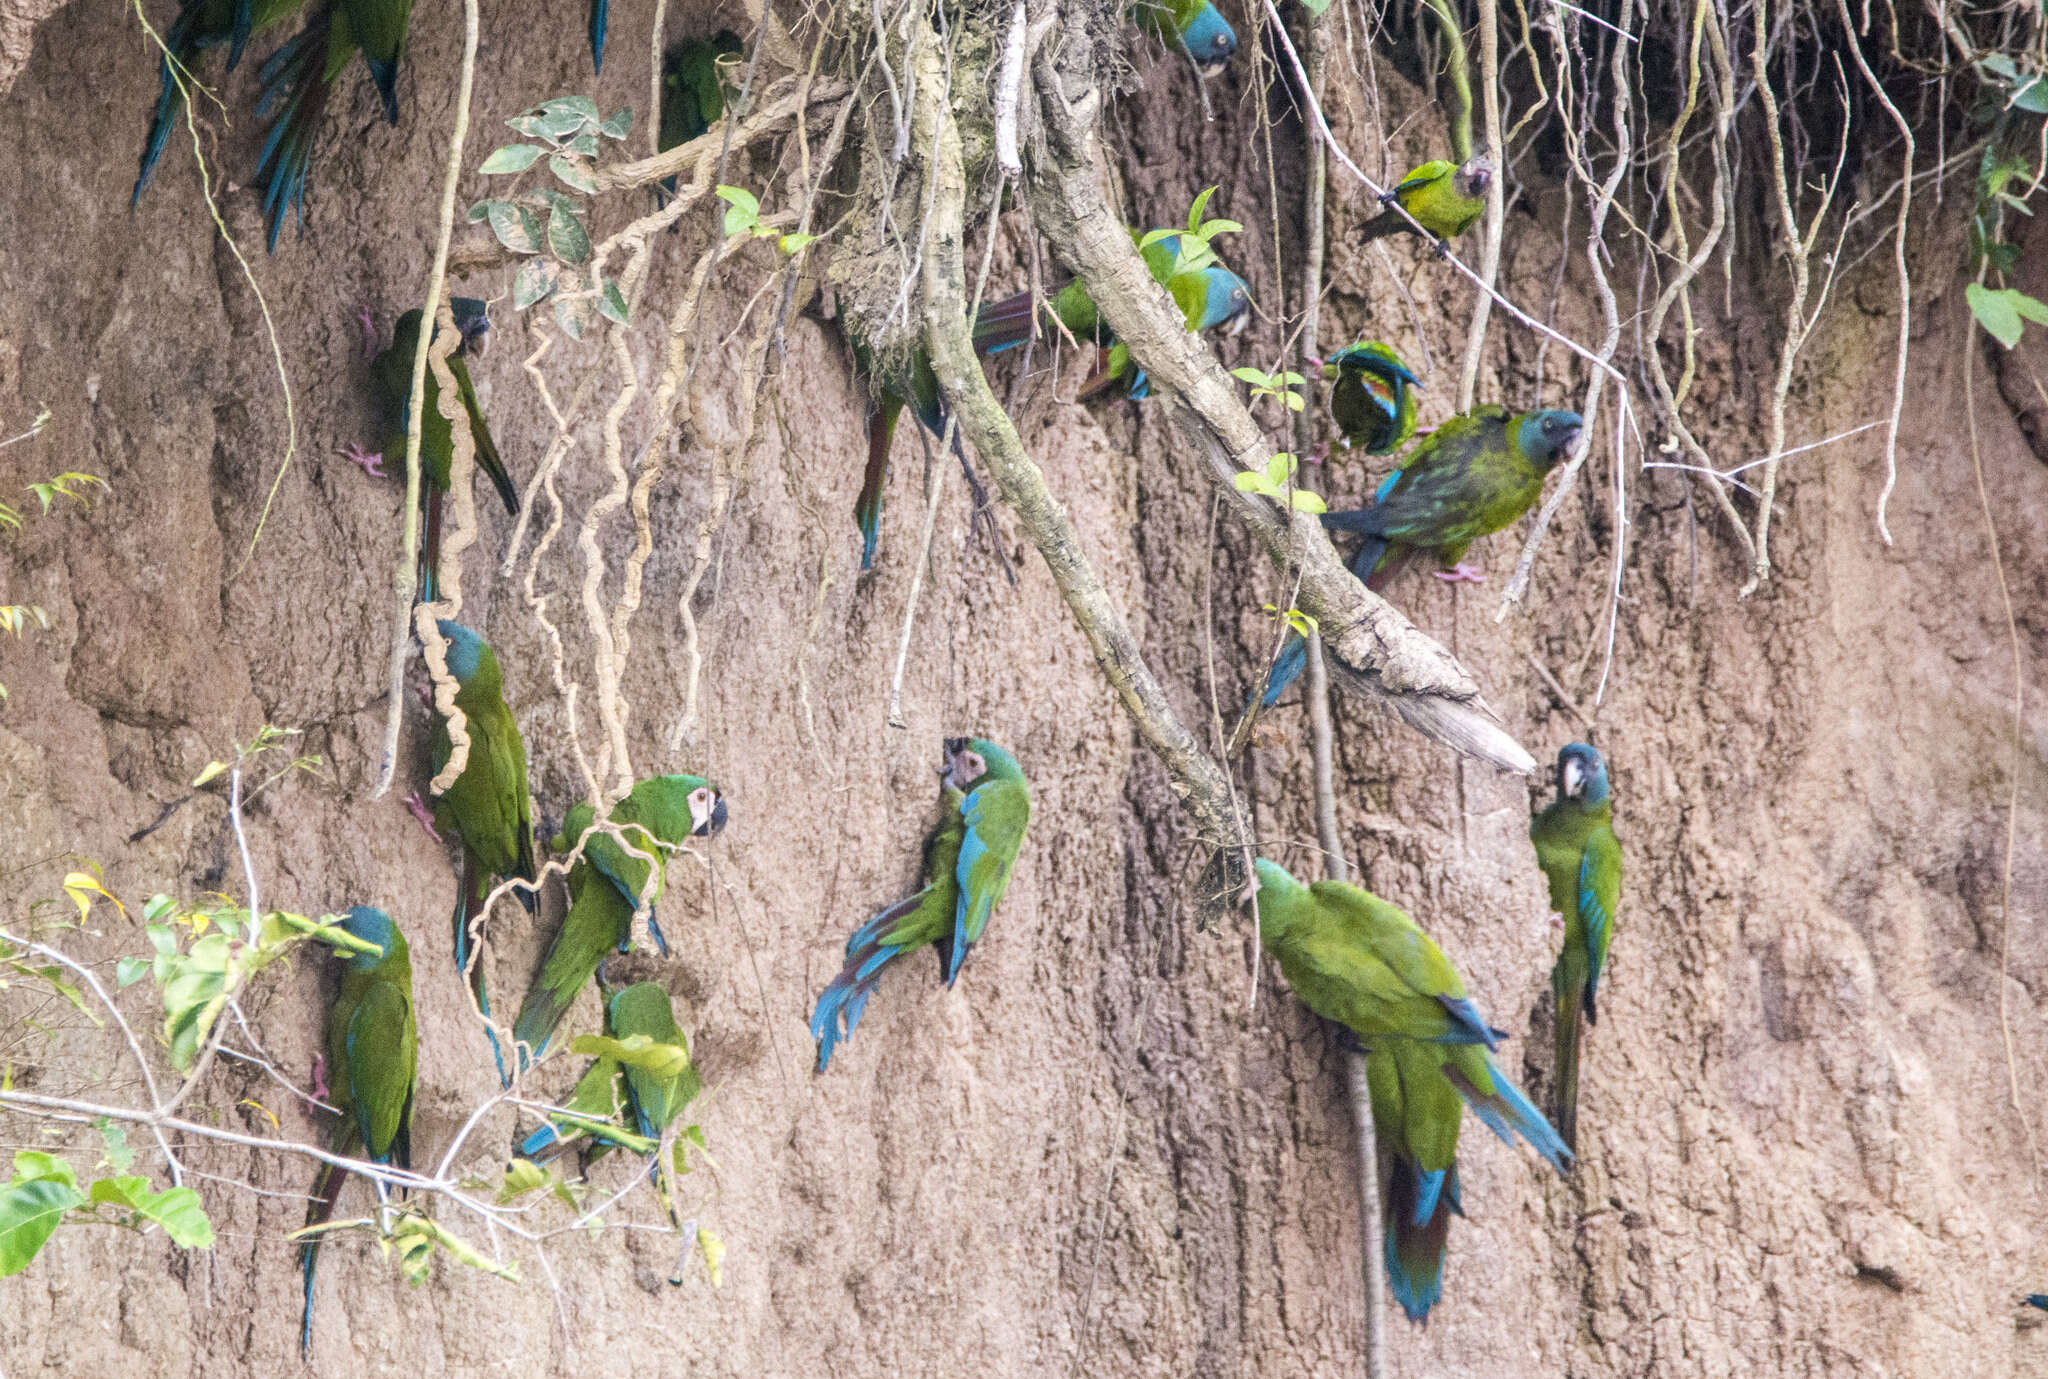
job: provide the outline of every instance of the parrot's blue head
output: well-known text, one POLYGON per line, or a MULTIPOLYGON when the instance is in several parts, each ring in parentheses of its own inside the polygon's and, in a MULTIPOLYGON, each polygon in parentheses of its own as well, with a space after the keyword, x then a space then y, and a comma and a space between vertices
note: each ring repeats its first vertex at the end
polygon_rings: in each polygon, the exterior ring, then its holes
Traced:
POLYGON ((1577 444, 1584 422, 1578 413, 1562 410, 1542 410, 1528 413, 1522 417, 1517 440, 1520 449, 1531 462, 1544 469, 1553 465, 1577 444))
POLYGON ((369 906, 357 906, 349 910, 338 927, 355 939, 378 946, 380 953, 350 952, 345 956, 350 968, 361 970, 375 967, 403 943, 395 924, 384 911, 369 906))
POLYGON ((1237 36, 1231 26, 1212 3, 1204 5, 1181 35, 1183 47, 1205 77, 1219 71, 1234 54, 1238 45, 1237 36))
POLYGON ((1572 798, 1583 803, 1596 805, 1607 800, 1609 793, 1608 775, 1601 755, 1592 745, 1573 743, 1560 750, 1557 765, 1557 787, 1560 800, 1572 798))
POLYGON ((438 628, 448 643, 447 663, 450 672, 462 685, 468 685, 477 675, 488 647, 480 637, 468 628, 451 620, 438 621, 438 628))
POLYGON ((452 318, 462 338, 458 353, 480 358, 486 353, 491 323, 487 314, 487 303, 480 299, 453 296, 450 300, 452 318))
POLYGON ((1251 320, 1251 303, 1248 286, 1238 275, 1219 264, 1214 264, 1203 270, 1204 302, 1197 329, 1204 332, 1223 325, 1232 336, 1240 333, 1251 320))

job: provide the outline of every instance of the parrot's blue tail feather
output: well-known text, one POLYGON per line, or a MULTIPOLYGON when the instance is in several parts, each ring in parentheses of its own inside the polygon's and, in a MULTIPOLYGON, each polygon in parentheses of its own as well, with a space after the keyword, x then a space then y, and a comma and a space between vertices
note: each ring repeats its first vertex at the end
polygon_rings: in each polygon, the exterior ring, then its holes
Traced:
POLYGON ((860 929, 849 943, 845 965, 820 994, 809 1029, 819 1045, 817 1072, 824 1072, 839 1041, 851 1038, 867 1003, 888 964, 907 949, 882 942, 882 938, 899 918, 915 905, 918 897, 913 897, 878 914, 860 929))
POLYGON ((1384 1234, 1384 1256, 1389 1288, 1411 1322, 1426 1323, 1430 1309, 1441 1296, 1442 1272, 1450 1216, 1458 1210, 1456 1169, 1422 1174, 1414 1166, 1397 1158, 1388 1163, 1387 1206, 1384 1234))
POLYGON ((1033 335, 1036 313, 1036 300, 1031 292, 1025 291, 985 306, 976 315, 973 326, 973 344, 984 353, 993 354, 1022 344, 1033 335))
POLYGON ((1487 1063, 1493 1085, 1491 1093, 1482 1092, 1471 1083, 1454 1064, 1446 1063, 1442 1069, 1469 1109, 1501 1139, 1512 1146, 1517 1133, 1562 1175, 1574 1155, 1546 1118, 1522 1094, 1489 1057, 1487 1063))

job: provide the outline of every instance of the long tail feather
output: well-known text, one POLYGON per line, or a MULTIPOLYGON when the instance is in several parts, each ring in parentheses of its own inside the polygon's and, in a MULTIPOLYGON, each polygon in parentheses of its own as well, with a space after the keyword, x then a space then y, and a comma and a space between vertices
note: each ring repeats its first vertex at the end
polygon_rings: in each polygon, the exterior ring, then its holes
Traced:
MULTIPOLYGON (((343 1186, 348 1176, 345 1171, 323 1162, 315 1178, 305 1226, 320 1226, 332 1218, 343 1186)), ((301 1336, 302 1355, 309 1353, 314 1289, 320 1238, 316 1236, 305 1240, 300 1247, 303 1278, 303 1306, 301 1336)), ((353 1136, 345 1133, 335 1144, 336 1152, 346 1154, 353 1146, 353 1136)))
POLYGON ((863 543, 861 566, 862 571, 871 569, 878 540, 880 514, 890 449, 896 424, 904 404, 889 398, 878 403, 869 415, 869 452, 862 488, 857 498, 854 512, 863 543))
POLYGON ((1458 1191, 1455 1166, 1446 1172, 1424 1173, 1401 1159, 1389 1159, 1384 1231, 1384 1260, 1390 1290, 1410 1321, 1426 1324, 1430 1310, 1441 1296, 1442 1274, 1451 1214, 1458 1210, 1458 1191))
POLYGON ((588 36, 593 58, 594 72, 601 74, 608 18, 608 0, 591 0, 588 24, 588 36))
POLYGON ((256 177, 264 186, 264 209, 268 226, 267 249, 273 252, 286 217, 296 211, 303 232, 303 197, 314 143, 330 87, 323 71, 333 13, 323 6, 303 30, 269 58, 258 73, 263 89, 256 108, 259 117, 270 116, 274 120, 260 156, 256 177))
POLYGON ((1271 707, 1285 691, 1305 670, 1307 659, 1307 642, 1297 634, 1290 633, 1270 671, 1262 706, 1271 707))
POLYGON ((973 343, 978 350, 990 355, 1021 345, 1031 338, 1035 327, 1036 297, 1028 290, 984 306, 975 316, 972 333, 973 343))
POLYGON ((489 878, 481 875, 474 860, 465 850, 463 869, 453 921, 454 933, 454 951, 458 969, 464 972, 485 1024, 501 1085, 509 1086, 510 1080, 497 1032, 490 1020, 491 1012, 483 963, 479 958, 472 968, 470 924, 471 917, 481 915, 489 889, 489 878))
POLYGON ((907 949, 882 943, 882 937, 919 903, 922 892, 890 906, 869 920, 849 939, 846 963, 819 996, 809 1028, 819 1047, 817 1072, 824 1072, 838 1043, 851 1037, 885 967, 907 949))
POLYGON ((1567 989, 1559 992, 1554 983, 1555 1013, 1553 1089, 1553 1120, 1563 1142, 1576 1154, 1576 1107, 1579 1085, 1579 1050, 1581 1030, 1581 1012, 1577 992, 1567 989))
POLYGON ((1483 1093, 1466 1078, 1455 1064, 1446 1063, 1442 1070, 1471 1111, 1504 1142, 1512 1145, 1517 1133, 1561 1174, 1567 1172, 1567 1162, 1575 1156, 1549 1122, 1523 1095, 1489 1057, 1487 1061, 1494 1088, 1492 1093, 1483 1093))
POLYGON ((1378 239, 1402 233, 1412 233, 1416 228, 1398 211, 1390 207, 1362 224, 1358 230, 1358 244, 1365 245, 1378 239))

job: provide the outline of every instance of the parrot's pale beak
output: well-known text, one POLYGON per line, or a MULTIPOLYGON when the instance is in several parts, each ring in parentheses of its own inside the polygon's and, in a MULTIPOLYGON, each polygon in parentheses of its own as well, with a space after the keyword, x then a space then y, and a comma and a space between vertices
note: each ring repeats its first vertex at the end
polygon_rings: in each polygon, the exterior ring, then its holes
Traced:
POLYGON ((709 815, 705 822, 694 831, 696 835, 707 838, 717 835, 725 826, 728 816, 727 804, 721 794, 715 800, 709 815))
POLYGON ((1252 315, 1251 310, 1247 309, 1238 313, 1227 328, 1225 333, 1233 337, 1240 335, 1249 325, 1252 315))

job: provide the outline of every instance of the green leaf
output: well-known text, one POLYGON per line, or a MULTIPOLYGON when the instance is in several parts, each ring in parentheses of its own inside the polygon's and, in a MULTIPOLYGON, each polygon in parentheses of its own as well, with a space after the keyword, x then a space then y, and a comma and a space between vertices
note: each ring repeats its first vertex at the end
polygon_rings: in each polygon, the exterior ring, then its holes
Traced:
POLYGON ((1216 235, 1224 233, 1241 233, 1244 227, 1237 221, 1225 219, 1217 219, 1204 222, 1196 233, 1205 241, 1216 235))
POLYGON ((644 1034, 635 1034, 623 1040, 602 1036, 586 1035, 571 1040, 571 1052, 594 1057, 609 1057, 619 1063, 640 1068, 663 1081, 673 1081, 689 1071, 690 1062, 687 1050, 674 1044, 657 1043, 644 1034))
POLYGON ((504 1205, 532 1192, 546 1187, 550 1176, 546 1170, 526 1159, 515 1157, 508 1166, 504 1180, 496 1195, 497 1205, 504 1205))
POLYGON ((484 175, 505 175, 525 172, 537 162, 544 152, 542 148, 527 144, 514 144, 500 147, 492 152, 479 167, 479 172, 484 175))
POLYGON ((621 326, 630 325, 628 307, 615 281, 607 277, 602 283, 598 304, 599 313, 621 326))
POLYGON ((2048 114, 2048 82, 2039 76, 2030 78, 2015 90, 2011 98, 2013 106, 2032 114, 2048 114))
POLYGON ((753 220, 758 220, 759 210, 758 200, 751 192, 739 187, 720 184, 715 189, 716 195, 736 208, 743 209, 753 220))
POLYGON ((780 236, 779 246, 783 253, 792 256, 815 241, 817 236, 805 233, 791 233, 780 236))
POLYGON ((598 132, 614 140, 623 140, 631 131, 634 115, 633 109, 629 106, 622 108, 599 126, 598 132))
POLYGON ((13 1161, 13 1174, 16 1181, 49 1181, 61 1183, 75 1189, 77 1185, 75 1173, 68 1161, 60 1156, 40 1151, 25 1150, 16 1152, 13 1161))
POLYGON ((524 310, 542 300, 555 290, 559 279, 559 271, 556 265, 545 258, 536 257, 526 260, 515 274, 512 292, 514 310, 524 310))
POLYGON ((1269 485, 1276 489, 1285 483, 1293 469, 1293 456, 1286 452, 1276 452, 1269 461, 1264 474, 1269 485))
POLYGON ((1320 16, 1326 12, 1333 0, 1301 0, 1301 2, 1311 15, 1320 16))
POLYGON ((133 1164, 134 1152, 127 1144, 124 1126, 106 1117, 101 1117, 93 1123, 103 1139, 104 1161, 118 1173, 124 1173, 133 1164))
POLYGON ((494 201, 489 204, 488 218, 492 231, 503 245, 514 253, 523 254, 538 253, 541 247, 540 231, 534 218, 524 205, 507 201, 494 201))
POLYGON ((2015 347, 2022 337, 2025 319, 2048 326, 2048 305, 2014 289, 1990 289, 1974 282, 1966 286, 1966 299, 1978 322, 2007 349, 2015 347))
POLYGON ((0 1277, 12 1276, 24 1270, 48 1240, 66 1211, 83 1204, 83 1199, 74 1187, 52 1180, 15 1181, 0 1187, 0 1277))
POLYGON ((1198 195, 1192 205, 1187 223, 1190 230, 1198 233, 1207 204, 1218 189, 1218 185, 1212 185, 1198 195))
POLYGON ((473 224, 486 222, 490 208, 493 203, 493 199, 487 198, 471 205, 465 214, 466 221, 473 224))
POLYGON ((550 210, 548 225, 548 243, 555 255, 566 263, 579 266, 588 261, 592 252, 592 244, 586 231, 576 216, 574 203, 557 193, 549 192, 550 210))
POLYGON ((1327 511, 1327 504, 1319 494, 1303 489, 1295 489, 1290 497, 1291 505, 1295 510, 1319 515, 1327 511))
POLYGON ((581 341, 590 330, 594 328, 597 318, 596 312, 589 298, 570 300, 558 297, 554 304, 554 313, 559 327, 574 339, 581 341))
POLYGON ((1259 369, 1248 367, 1240 367, 1231 370, 1231 375, 1239 380, 1256 387, 1270 387, 1272 381, 1269 375, 1259 369))
POLYGON ((596 159, 599 147, 596 135, 586 131, 568 142, 564 147, 564 152, 589 159, 596 159))
POLYGON ((557 153, 549 158, 549 170, 562 182, 574 190, 587 195, 595 194, 598 186, 587 165, 576 159, 557 153))
POLYGON ((175 908, 175 902, 171 896, 158 892, 146 901, 142 911, 142 917, 146 923, 159 923, 172 914, 175 908))
POLYGON ((1237 491, 1245 493, 1264 493, 1267 488, 1267 481, 1263 475, 1253 471, 1240 471, 1234 475, 1233 481, 1237 491))
POLYGON ((140 1207, 141 1214, 162 1227, 171 1241, 183 1249, 210 1249, 215 1241, 213 1228, 196 1191, 192 1188, 178 1186, 150 1196, 140 1207))
POLYGON ((1176 229, 1158 228, 1147 232, 1140 240, 1137 247, 1141 250, 1165 239, 1184 233, 1176 229))

